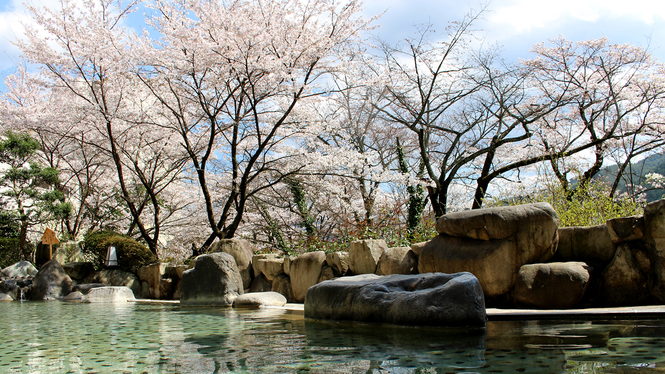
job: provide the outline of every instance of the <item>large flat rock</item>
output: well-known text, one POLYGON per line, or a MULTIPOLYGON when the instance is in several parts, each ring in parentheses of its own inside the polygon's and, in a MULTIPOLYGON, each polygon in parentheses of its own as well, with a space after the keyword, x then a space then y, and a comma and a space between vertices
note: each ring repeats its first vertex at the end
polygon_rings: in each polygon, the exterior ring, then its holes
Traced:
POLYGON ((468 272, 452 274, 434 273, 410 275, 393 275, 385 276, 367 275, 341 278, 322 282, 308 289, 305 300, 305 318, 328 320, 341 320, 405 325, 444 326, 457 327, 461 326, 484 327, 486 322, 485 302, 482 289, 476 277, 468 272))

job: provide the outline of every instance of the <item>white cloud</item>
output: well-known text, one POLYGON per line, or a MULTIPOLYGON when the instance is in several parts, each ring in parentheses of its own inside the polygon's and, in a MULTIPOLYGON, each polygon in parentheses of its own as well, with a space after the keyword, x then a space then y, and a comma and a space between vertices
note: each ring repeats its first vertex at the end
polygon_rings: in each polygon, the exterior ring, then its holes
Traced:
POLYGON ((535 29, 549 27, 554 24, 558 24, 568 21, 574 21, 595 22, 604 18, 610 18, 625 21, 639 21, 651 26, 656 21, 665 20, 665 3, 661 0, 563 0, 555 1, 511 0, 492 1, 491 7, 494 11, 488 16, 488 20, 495 28, 509 28, 512 34, 526 34, 535 29))

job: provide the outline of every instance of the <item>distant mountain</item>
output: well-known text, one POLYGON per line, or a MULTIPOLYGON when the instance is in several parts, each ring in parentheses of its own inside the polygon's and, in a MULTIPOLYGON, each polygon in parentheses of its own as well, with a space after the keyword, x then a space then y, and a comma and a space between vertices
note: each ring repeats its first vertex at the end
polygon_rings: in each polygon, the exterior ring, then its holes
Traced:
MULTIPOLYGON (((624 175, 618 187, 619 192, 626 192, 626 180, 632 179, 636 185, 640 185, 647 188, 645 175, 652 173, 657 173, 665 176, 665 153, 650 156, 638 162, 632 164, 625 170, 624 175)), ((619 167, 615 164, 601 169, 593 179, 605 181, 609 183, 613 183, 617 174, 619 167)), ((647 201, 649 202, 661 199, 665 193, 665 190, 661 189, 657 190, 651 190, 646 192, 647 201)))

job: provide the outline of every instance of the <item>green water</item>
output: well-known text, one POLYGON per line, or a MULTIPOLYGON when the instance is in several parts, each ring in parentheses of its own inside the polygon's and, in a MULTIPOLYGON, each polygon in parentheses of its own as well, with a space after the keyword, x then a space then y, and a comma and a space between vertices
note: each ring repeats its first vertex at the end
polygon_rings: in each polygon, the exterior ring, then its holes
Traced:
POLYGON ((665 320, 570 322, 557 321, 523 322, 489 322, 485 332, 459 331, 431 328, 408 328, 350 324, 333 324, 304 321, 301 315, 278 310, 239 310, 215 308, 183 308, 171 305, 121 304, 84 304, 57 302, 0 302, 0 373, 91 373, 153 372, 172 373, 253 372, 346 373, 561 373, 648 373, 665 371, 665 320))

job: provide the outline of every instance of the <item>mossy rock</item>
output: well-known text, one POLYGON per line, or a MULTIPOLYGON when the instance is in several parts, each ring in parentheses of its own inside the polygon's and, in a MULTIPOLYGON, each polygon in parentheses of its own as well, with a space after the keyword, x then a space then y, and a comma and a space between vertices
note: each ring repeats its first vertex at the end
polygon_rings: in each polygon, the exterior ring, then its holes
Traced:
POLYGON ((118 262, 118 267, 123 270, 134 273, 141 267, 157 262, 158 258, 144 245, 132 238, 121 234, 109 231, 96 231, 86 235, 84 239, 83 251, 91 256, 91 261, 97 269, 103 268, 107 252, 109 246, 115 246, 118 262))

